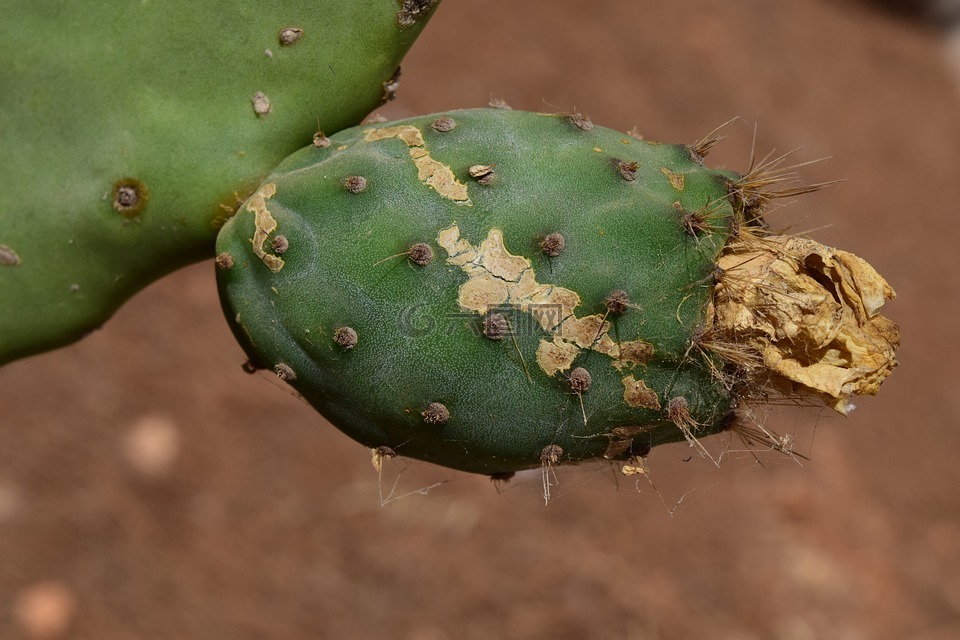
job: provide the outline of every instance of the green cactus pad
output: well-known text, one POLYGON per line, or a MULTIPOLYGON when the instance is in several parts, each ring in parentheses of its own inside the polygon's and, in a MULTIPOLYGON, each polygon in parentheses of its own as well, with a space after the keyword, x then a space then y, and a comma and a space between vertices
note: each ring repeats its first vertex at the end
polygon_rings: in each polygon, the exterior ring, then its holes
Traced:
POLYGON ((170 2, 3 2, 0 29, 0 129, 0 301, 0 363, 71 342, 103 323, 123 301, 155 278, 198 259, 210 257, 218 228, 279 160, 310 141, 318 127, 329 133, 355 124, 396 90, 398 64, 424 25, 436 3, 389 0, 253 2, 249 0, 170 2))
POLYGON ((540 114, 488 109, 456 112, 353 128, 333 136, 329 148, 305 148, 284 161, 219 233, 217 267, 221 298, 230 324, 255 366, 275 371, 342 431, 382 455, 398 454, 472 472, 503 474, 526 468, 594 459, 631 460, 662 443, 697 439, 730 427, 756 347, 745 348, 743 362, 720 355, 727 344, 713 325, 715 295, 724 275, 717 262, 734 247, 749 247, 757 198, 749 180, 702 167, 701 147, 652 143, 594 125, 582 115, 540 114))

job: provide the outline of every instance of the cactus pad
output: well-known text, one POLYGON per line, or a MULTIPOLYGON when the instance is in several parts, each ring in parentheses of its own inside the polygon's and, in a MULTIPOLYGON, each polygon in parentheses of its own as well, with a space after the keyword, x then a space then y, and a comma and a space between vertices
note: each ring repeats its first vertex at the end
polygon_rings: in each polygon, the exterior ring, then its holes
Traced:
POLYGON ((143 2, 136 1, 24 2, 0 0, 4 20, 0 24, 0 125, 0 297, 0 363, 71 342, 103 323, 123 301, 154 279, 193 261, 211 256, 218 228, 279 161, 311 140, 319 125, 327 134, 355 124, 396 90, 399 62, 424 25, 437 1, 419 2, 388 0, 254 2, 250 0, 143 2))

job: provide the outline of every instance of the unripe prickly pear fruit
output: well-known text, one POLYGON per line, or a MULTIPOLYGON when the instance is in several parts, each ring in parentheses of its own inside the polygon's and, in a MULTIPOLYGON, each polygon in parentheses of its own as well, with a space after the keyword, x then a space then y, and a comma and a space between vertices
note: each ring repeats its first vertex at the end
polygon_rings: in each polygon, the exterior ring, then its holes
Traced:
POLYGON ((218 280, 225 313, 254 365, 275 371, 341 430, 382 455, 404 455, 467 471, 499 475, 526 468, 592 459, 626 460, 644 455, 656 444, 686 440, 699 446, 699 438, 738 426, 737 410, 773 380, 815 393, 843 412, 851 394, 872 393, 895 365, 897 328, 876 311, 894 291, 860 258, 802 239, 771 235, 762 224, 761 211, 770 198, 799 190, 770 190, 786 173, 770 162, 744 176, 704 168, 703 157, 713 139, 693 145, 654 144, 592 124, 586 116, 471 110, 353 128, 332 136, 329 148, 306 148, 284 161, 223 229, 218 240, 218 280))

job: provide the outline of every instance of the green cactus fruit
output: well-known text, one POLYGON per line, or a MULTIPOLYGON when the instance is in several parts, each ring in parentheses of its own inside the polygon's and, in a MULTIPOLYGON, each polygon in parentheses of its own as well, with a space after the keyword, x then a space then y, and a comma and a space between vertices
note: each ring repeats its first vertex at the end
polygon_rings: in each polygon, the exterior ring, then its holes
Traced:
POLYGON ((655 144, 593 125, 587 117, 488 109, 455 112, 348 129, 332 137, 330 148, 304 148, 283 162, 218 235, 217 277, 226 316, 254 366, 274 371, 339 428, 381 456, 397 454, 498 477, 520 469, 592 459, 634 460, 658 444, 699 438, 730 429, 782 449, 777 438, 737 419, 738 411, 776 380, 809 390, 844 412, 851 394, 872 393, 896 363, 897 328, 876 311, 894 292, 865 261, 807 240, 773 235, 762 225, 761 208, 772 198, 804 189, 771 189, 790 172, 771 161, 744 176, 703 167, 703 156, 715 139, 691 145, 655 144))
MULTIPOLYGON (((219 227, 280 160, 308 142, 320 126, 327 134, 355 124, 396 91, 398 64, 439 1, 339 0, 256 2, 251 0, 144 2, 26 2, 0 0, 0 141, 0 301, 0 363, 68 343, 102 324, 123 301, 154 279, 188 263, 211 256, 219 227)), ((328 142, 321 133, 316 144, 328 142)))

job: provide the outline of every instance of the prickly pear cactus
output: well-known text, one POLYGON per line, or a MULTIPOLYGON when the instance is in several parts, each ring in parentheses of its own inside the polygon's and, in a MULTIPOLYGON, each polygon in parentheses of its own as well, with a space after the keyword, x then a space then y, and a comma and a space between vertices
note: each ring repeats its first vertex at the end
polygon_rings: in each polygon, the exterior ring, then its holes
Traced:
POLYGON ((459 469, 499 476, 524 468, 592 459, 635 460, 660 443, 698 439, 730 428, 781 447, 774 435, 738 421, 738 412, 774 380, 817 394, 844 412, 851 394, 872 393, 894 366, 898 329, 876 311, 894 293, 879 275, 859 258, 806 240, 771 235, 762 224, 761 209, 771 198, 799 192, 774 186, 790 173, 771 161, 743 176, 704 168, 703 159, 714 138, 691 145, 655 144, 593 125, 585 116, 528 113, 492 109, 455 112, 354 128, 332 136, 329 147, 303 149, 280 165, 219 233, 216 265, 224 310, 253 367, 268 368, 290 384, 335 425, 382 456, 404 455, 459 469))
POLYGON ((106 1, 70 2, 0 0, 0 141, 0 358, 0 363, 74 341, 104 322, 125 299, 154 279, 188 263, 211 255, 218 228, 281 159, 308 142, 320 126, 327 134, 355 124, 396 90, 399 62, 425 24, 438 0, 284 0, 268 3, 245 0, 106 1))

